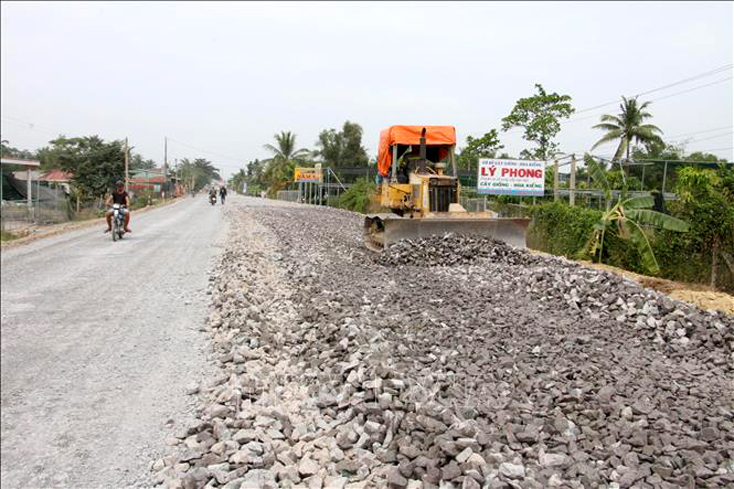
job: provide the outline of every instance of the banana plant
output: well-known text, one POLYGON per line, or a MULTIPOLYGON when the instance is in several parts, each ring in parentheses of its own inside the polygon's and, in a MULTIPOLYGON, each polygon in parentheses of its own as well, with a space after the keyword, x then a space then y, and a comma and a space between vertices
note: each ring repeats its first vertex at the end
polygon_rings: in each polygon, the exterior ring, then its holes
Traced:
POLYGON ((607 233, 613 233, 622 239, 630 240, 638 249, 644 269, 654 273, 659 273, 659 267, 652 248, 645 228, 653 227, 680 232, 687 232, 689 228, 688 223, 663 213, 652 210, 654 203, 654 198, 650 195, 631 197, 624 191, 620 193, 615 202, 604 168, 590 154, 584 154, 584 162, 597 187, 603 192, 606 208, 600 219, 594 226, 592 234, 586 247, 586 252, 594 259, 602 260, 605 238, 607 233))

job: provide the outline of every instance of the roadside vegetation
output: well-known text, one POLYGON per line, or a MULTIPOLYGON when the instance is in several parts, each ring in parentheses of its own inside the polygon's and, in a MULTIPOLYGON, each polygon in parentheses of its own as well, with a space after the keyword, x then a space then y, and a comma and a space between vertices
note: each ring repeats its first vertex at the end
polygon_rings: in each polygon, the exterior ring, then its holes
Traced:
POLYGON ((377 191, 377 187, 375 183, 365 178, 360 178, 346 191, 340 195, 334 203, 336 207, 356 212, 363 213, 373 211, 375 206, 373 197, 377 191))
MULTIPOLYGON (((734 167, 722 164, 713 169, 684 166, 679 170, 674 189, 681 199, 666 204, 667 214, 654 214, 646 208, 646 222, 640 227, 636 241, 614 232, 607 234, 602 245, 589 246, 590 240, 599 235, 599 222, 608 222, 615 213, 581 206, 571 206, 564 202, 548 202, 529 207, 528 213, 533 219, 527 242, 533 248, 574 259, 590 259, 635 272, 676 281, 706 284, 721 290, 734 292, 734 167)), ((639 200, 650 205, 650 196, 639 200)), ((687 155, 687 161, 696 156, 687 155)))
MULTIPOLYGON (((591 151, 615 142, 614 156, 603 159, 586 154, 576 171, 576 189, 601 191, 601 198, 580 197, 574 207, 563 201, 553 202, 554 167, 546 167, 546 196, 534 199, 534 204, 513 196, 492 196, 488 198, 499 208, 521 203, 524 214, 533 217, 533 222, 528 239, 532 247, 555 254, 605 263, 632 271, 679 281, 706 283, 723 290, 734 291, 734 169, 712 154, 685 151, 685 145, 665 142, 662 129, 652 123, 651 102, 623 96, 617 114, 603 114, 593 127, 605 133, 591 147, 591 151), (665 178, 668 192, 676 192, 681 199, 664 203, 661 209, 656 202, 655 193, 660 193, 665 178), (652 160, 643 167, 627 164, 638 160, 652 160), (710 164, 709 168, 698 168, 697 162, 710 164)), ((563 154, 557 139, 563 121, 575 113, 570 95, 548 91, 537 83, 534 94, 518 100, 498 128, 490 128, 482 136, 469 135, 457 152, 457 167, 466 174, 476 172, 479 158, 510 158, 551 160, 563 154), (499 135, 513 129, 521 129, 529 147, 516 156, 505 152, 499 135)), ((246 182, 249 195, 259 195, 263 189, 271 196, 291 185, 293 169, 297 166, 313 167, 317 163, 335 170, 375 167, 361 144, 362 130, 358 124, 346 120, 341 130, 327 129, 321 132, 313 150, 296 149, 295 135, 286 131, 275 136, 275 144, 266 146, 274 156, 267 160, 253 160, 229 181, 236 188, 242 189, 246 182)), ((374 196, 377 188, 373 180, 354 176, 347 191, 328 199, 328 205, 359 212, 376 212, 374 196)), ((465 197, 476 198, 470 183, 461 176, 465 197)))
POLYGON ((17 235, 9 231, 2 230, 1 232, 0 230, 0 241, 9 241, 20 238, 17 235))
MULTIPOLYGON (((614 154, 607 159, 585 155, 576 172, 576 189, 601 191, 601 199, 580 196, 573 208, 563 201, 553 202, 554 167, 546 166, 546 195, 529 201, 510 196, 489 196, 495 208, 504 209, 519 203, 523 213, 533 218, 528 244, 537 249, 573 258, 586 259, 672 280, 705 283, 724 290, 734 291, 734 167, 706 152, 685 152, 685 144, 665 142, 662 129, 652 122, 651 102, 623 96, 616 114, 603 114, 593 127, 604 133, 591 147, 591 151, 615 142, 614 154), (680 197, 659 207, 654 194, 660 193, 665 178, 666 192, 674 192, 680 197), (646 165, 629 165, 637 161, 648 161, 646 165)), ((346 190, 324 196, 325 204, 357 212, 376 212, 375 162, 362 144, 363 130, 359 124, 348 120, 339 128, 322 129, 311 149, 301 146, 295 133, 284 129, 263 145, 270 155, 267 159, 254 159, 228 179, 234 192, 276 197, 279 190, 294 189, 293 177, 295 168, 320 166, 337 173, 346 190)), ((551 160, 564 154, 557 139, 562 123, 575 113, 571 95, 546 90, 542 85, 536 83, 534 94, 518 99, 498 128, 488 128, 484 134, 467 136, 464 144, 457 148, 457 164, 466 198, 477 198, 470 182, 481 158, 510 158, 551 160), (529 147, 514 155, 505 152, 500 134, 519 128, 529 147)), ((124 141, 105 141, 97 136, 69 138, 60 136, 36 152, 20 150, 2 141, 2 155, 40 159, 43 170, 60 169, 74 175, 69 200, 85 203, 99 201, 124 171, 124 141)), ((175 171, 187 190, 199 191, 221 176, 211 161, 203 158, 183 158, 175 171)), ((130 150, 130 171, 155 168, 155 163, 130 150)), ((143 192, 133 199, 133 210, 154 203, 155 197, 143 192)))
MULTIPOLYGON (((97 218, 105 213, 105 196, 111 192, 117 180, 125 180, 125 144, 123 140, 106 141, 97 136, 71 137, 60 136, 50 141, 48 145, 35 151, 21 150, 10 145, 10 141, 2 140, 2 155, 8 157, 39 160, 41 172, 62 171, 70 176, 68 187, 54 192, 61 200, 53 204, 55 209, 61 209, 67 221, 80 221, 97 218)), ((221 179, 219 172, 208 159, 200 158, 183 158, 178 166, 168 168, 167 176, 171 179, 175 176, 186 191, 192 190, 199 191, 213 181, 221 179)), ((161 199, 162 185, 157 192, 151 183, 148 189, 131 191, 131 209, 135 210, 158 203, 161 199)), ((145 158, 130 147, 128 151, 130 181, 135 182, 136 172, 158 169, 155 161, 145 158)), ((6 176, 23 168, 13 165, 3 165, 3 190, 10 189, 6 182, 6 176)), ((170 197, 171 187, 166 190, 170 197)), ((40 183, 45 189, 47 183, 40 183)))

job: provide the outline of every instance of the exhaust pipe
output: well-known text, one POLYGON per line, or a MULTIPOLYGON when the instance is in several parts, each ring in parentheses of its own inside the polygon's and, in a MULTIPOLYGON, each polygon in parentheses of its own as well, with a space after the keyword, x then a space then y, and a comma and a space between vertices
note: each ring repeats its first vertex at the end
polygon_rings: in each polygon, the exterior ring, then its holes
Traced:
POLYGON ((420 140, 420 156, 419 169, 420 173, 425 173, 426 169, 427 156, 426 155, 426 140, 425 136, 426 132, 425 126, 422 130, 420 140))

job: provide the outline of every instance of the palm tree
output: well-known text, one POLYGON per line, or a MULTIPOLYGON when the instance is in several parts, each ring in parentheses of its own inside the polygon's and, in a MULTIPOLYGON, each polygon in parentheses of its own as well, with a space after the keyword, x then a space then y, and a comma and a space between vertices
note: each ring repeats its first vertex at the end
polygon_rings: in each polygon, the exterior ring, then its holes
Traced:
POLYGON ((281 131, 281 133, 274 136, 277 146, 270 144, 265 144, 264 148, 271 152, 274 156, 270 160, 279 160, 283 161, 300 160, 308 157, 309 151, 305 149, 300 149, 296 150, 296 135, 288 131, 281 131))
POLYGON ((268 165, 264 175, 271 187, 271 192, 275 186, 279 188, 282 184, 292 173, 297 161, 305 160, 311 153, 305 149, 296 149, 296 135, 288 131, 282 131, 274 136, 277 145, 265 144, 264 147, 274 155, 267 161, 268 165))
POLYGON ((620 106, 621 112, 617 115, 601 115, 601 123, 592 127, 608 131, 591 149, 592 150, 607 142, 619 139, 620 141, 613 160, 617 162, 626 152, 626 158, 629 159, 630 153, 630 147, 633 140, 638 143, 648 143, 655 142, 662 143, 662 139, 657 134, 662 132, 656 125, 642 123, 653 116, 645 110, 651 102, 645 102, 638 106, 636 97, 628 99, 623 96, 620 106))
POLYGON ((221 179, 218 169, 213 166, 212 163, 205 159, 199 158, 192 161, 187 158, 183 158, 179 166, 179 173, 182 180, 186 183, 190 190, 199 190, 205 186, 213 180, 221 179))
POLYGON ((239 171, 231 176, 228 182, 235 192, 239 193, 243 193, 244 185, 247 181, 247 177, 246 173, 244 169, 240 169, 239 171))

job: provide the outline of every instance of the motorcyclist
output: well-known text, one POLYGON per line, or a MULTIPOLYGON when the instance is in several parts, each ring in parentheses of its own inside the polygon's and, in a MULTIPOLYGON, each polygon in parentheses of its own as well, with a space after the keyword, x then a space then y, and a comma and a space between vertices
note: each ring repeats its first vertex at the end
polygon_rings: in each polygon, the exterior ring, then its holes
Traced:
POLYGON ((227 195, 227 191, 225 186, 222 186, 219 191, 221 202, 222 206, 224 204, 226 195, 227 195))
MULTIPOLYGON (((113 204, 120 204, 124 217, 124 228, 125 232, 130 233, 131 231, 129 227, 130 218, 129 205, 129 197, 125 189, 124 183, 121 179, 116 182, 116 187, 112 194, 107 197, 106 204, 109 209, 113 204)), ((105 233, 111 231, 111 221, 113 212, 111 209, 106 212, 107 230, 106 228, 105 233)))
POLYGON ((215 202, 216 200, 217 194, 217 190, 215 186, 211 186, 209 192, 210 201, 212 198, 215 202))

